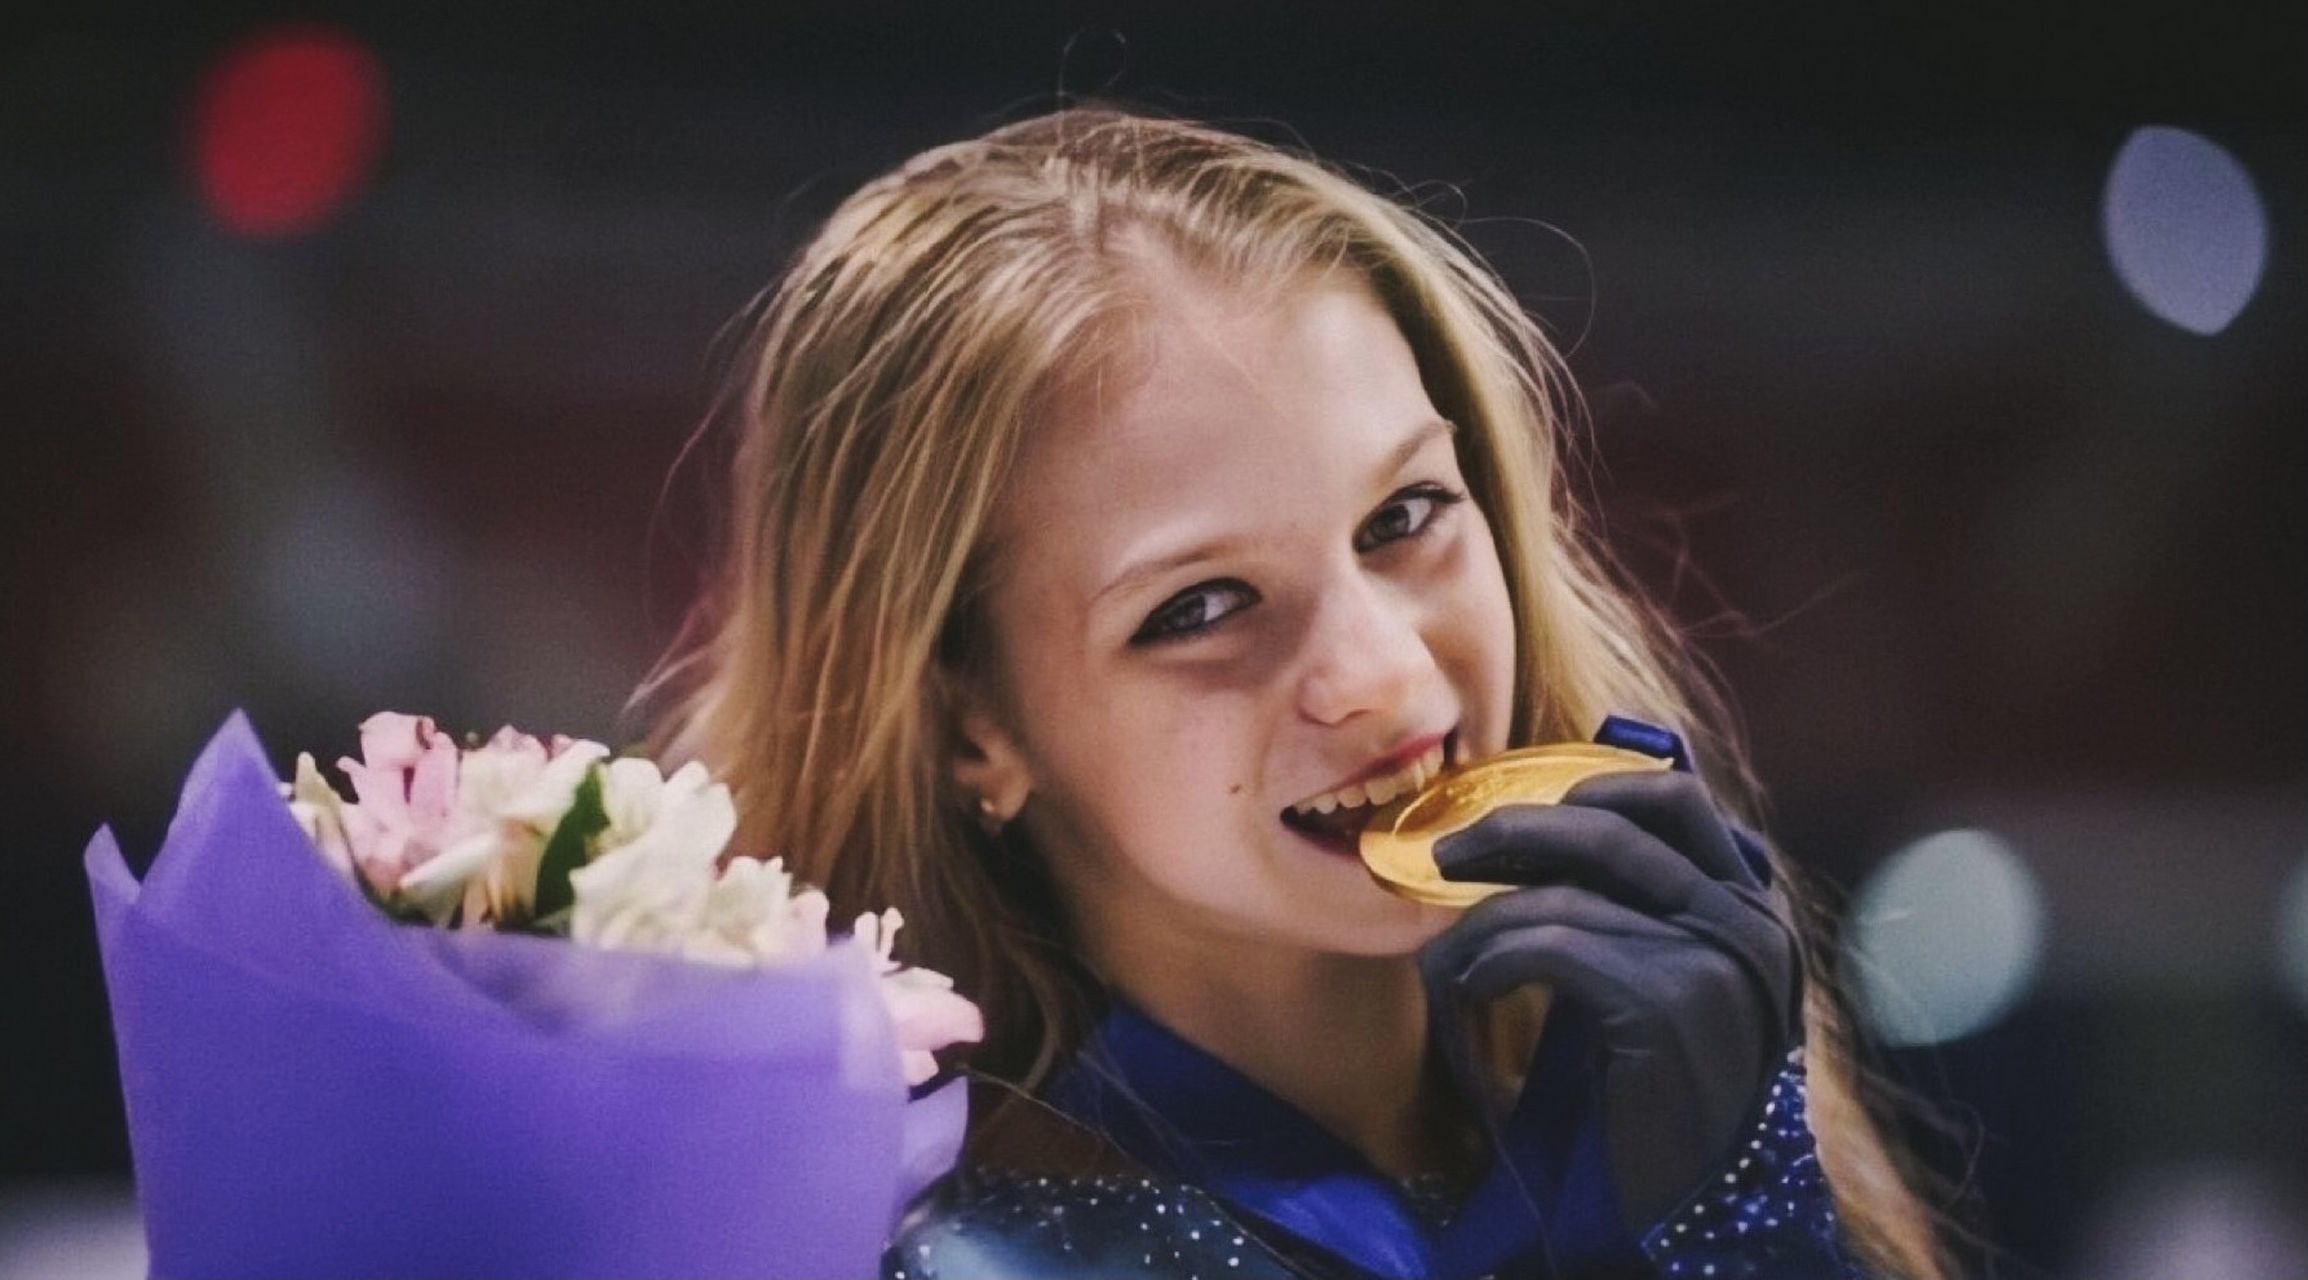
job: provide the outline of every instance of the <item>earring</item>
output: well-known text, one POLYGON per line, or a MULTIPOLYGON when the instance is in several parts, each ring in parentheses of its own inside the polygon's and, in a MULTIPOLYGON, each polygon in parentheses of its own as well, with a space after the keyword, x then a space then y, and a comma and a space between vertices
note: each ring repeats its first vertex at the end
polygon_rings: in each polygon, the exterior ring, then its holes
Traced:
POLYGON ((976 818, 979 826, 987 835, 999 835, 1006 822, 1005 816, 1000 812, 1000 808, 991 797, 982 796, 977 799, 976 808, 976 818))

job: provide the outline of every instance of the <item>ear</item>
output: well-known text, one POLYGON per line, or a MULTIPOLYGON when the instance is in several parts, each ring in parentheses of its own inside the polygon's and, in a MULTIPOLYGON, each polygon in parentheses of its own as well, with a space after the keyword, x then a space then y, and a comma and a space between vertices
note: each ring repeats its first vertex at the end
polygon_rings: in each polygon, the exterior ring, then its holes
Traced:
POLYGON ((970 817, 993 830, 1018 817, 1034 787, 1033 772, 1022 744, 995 703, 974 681, 948 680, 946 686, 951 732, 948 748, 949 774, 971 808, 970 817))

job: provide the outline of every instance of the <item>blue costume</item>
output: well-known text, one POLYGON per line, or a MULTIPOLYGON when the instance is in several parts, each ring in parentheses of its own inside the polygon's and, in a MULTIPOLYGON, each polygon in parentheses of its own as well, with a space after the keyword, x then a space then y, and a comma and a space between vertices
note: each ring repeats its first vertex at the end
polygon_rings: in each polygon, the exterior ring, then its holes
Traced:
POLYGON ((1485 1276, 1850 1277, 1858 1274, 1837 1236, 1832 1203, 1804 1121, 1801 1058, 1791 1055, 1728 1166, 1664 1221, 1636 1229, 1617 1219, 1579 1027, 1551 1030, 1523 1098, 1503 1127, 1501 1147, 1474 1185, 1441 1201, 1392 1181, 1332 1134, 1220 1062, 1127 1006, 1117 1005, 1047 1097, 1060 1112, 1108 1139, 1146 1171, 1138 1175, 1065 1176, 970 1165, 946 1177, 916 1204, 885 1259, 885 1275, 904 1280, 964 1280, 969 1277, 1299 1277, 1305 1280, 1485 1276))

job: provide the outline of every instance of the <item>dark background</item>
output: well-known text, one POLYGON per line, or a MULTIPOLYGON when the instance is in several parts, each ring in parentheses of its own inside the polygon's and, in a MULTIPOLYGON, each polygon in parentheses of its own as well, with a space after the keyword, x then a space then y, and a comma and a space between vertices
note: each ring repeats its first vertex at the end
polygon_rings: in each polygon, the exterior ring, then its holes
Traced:
POLYGON ((1624 558, 1695 632, 1736 691, 1784 843, 1846 889, 1915 835, 1992 822, 2034 866, 2050 928, 2041 973, 2015 1012, 1979 1034, 1892 1061, 1970 1135, 1944 1159, 1985 1193, 1993 1236, 2024 1264, 2078 1274, 2159 1246, 2120 1233, 2167 1215, 2253 1265, 2307 1267, 2308 1021, 2275 977, 2278 888, 2308 860, 2308 575, 2302 575, 2308 334, 2308 100, 2278 6, 1786 7, 1542 4, 997 5, 813 1, 732 6, 210 5, 160 16, 90 10, 0 19, 1 558, 0 827, 0 1188, 126 1174, 126 1146, 79 852, 99 822, 149 852, 196 748, 231 707, 246 707, 276 752, 341 753, 368 710, 427 709, 450 725, 629 735, 619 711, 684 607, 706 480, 680 457, 711 392, 719 332, 843 191, 913 152, 1079 95, 1103 94, 1288 139, 1413 189, 1493 257, 1569 348, 1594 412, 1590 487, 1624 558), (199 86, 245 40, 314 20, 370 49, 387 90, 383 144, 340 210, 294 235, 237 235, 205 206, 191 160, 199 86), (2234 324, 2207 337, 2159 321, 2124 291, 2101 240, 2100 193, 2126 136, 2158 123, 2214 139, 2249 170, 2270 220, 2267 274, 2234 324))

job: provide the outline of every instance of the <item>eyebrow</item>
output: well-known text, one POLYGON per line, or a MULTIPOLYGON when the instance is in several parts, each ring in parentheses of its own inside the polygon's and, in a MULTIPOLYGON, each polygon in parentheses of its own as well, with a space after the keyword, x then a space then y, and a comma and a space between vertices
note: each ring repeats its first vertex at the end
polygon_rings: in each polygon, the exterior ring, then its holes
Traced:
MULTIPOLYGON (((1091 597, 1092 608, 1107 597, 1124 593, 1144 582, 1201 560, 1218 557, 1234 549, 1241 540, 1237 538, 1220 538, 1212 541, 1192 544, 1177 551, 1131 566, 1102 587, 1091 597)), ((1377 474, 1391 475, 1403 469, 1438 436, 1449 438, 1458 432, 1457 424, 1440 416, 1421 420, 1394 450, 1377 474)))
POLYGON ((1389 459, 1383 474, 1391 474, 1402 469, 1438 435, 1447 438, 1455 436, 1458 430, 1457 424, 1445 418, 1433 417, 1421 421, 1389 459))

